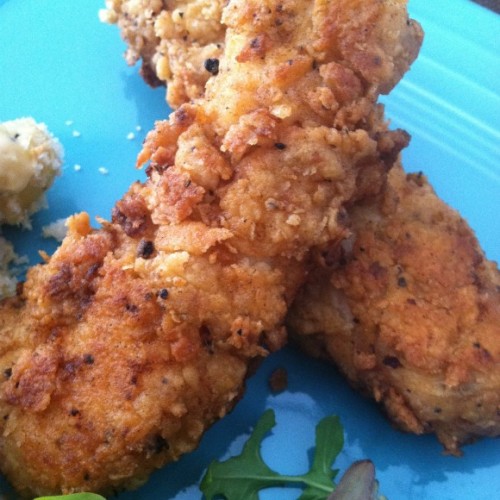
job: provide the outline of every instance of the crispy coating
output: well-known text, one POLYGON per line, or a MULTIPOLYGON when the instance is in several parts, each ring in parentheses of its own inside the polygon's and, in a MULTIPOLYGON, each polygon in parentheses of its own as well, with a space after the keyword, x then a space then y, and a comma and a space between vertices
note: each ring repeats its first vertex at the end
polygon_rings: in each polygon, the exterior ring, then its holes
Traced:
MULTIPOLYGON (((408 19, 405 10, 406 0, 382 0, 378 2, 357 0, 336 1, 339 7, 331 9, 326 2, 287 2, 277 5, 280 10, 277 16, 273 11, 274 2, 262 2, 260 12, 254 22, 263 26, 269 22, 269 32, 263 31, 239 55, 240 60, 264 58, 268 45, 273 43, 271 33, 280 32, 282 36, 294 29, 297 44, 312 12, 315 16, 316 29, 322 30, 327 26, 337 25, 333 40, 329 34, 317 39, 314 46, 303 46, 303 52, 314 57, 317 63, 326 55, 339 63, 350 58, 349 73, 336 65, 326 66, 322 69, 327 88, 319 88, 316 95, 307 97, 316 101, 317 111, 323 107, 330 110, 350 98, 349 94, 359 92, 359 82, 351 72, 355 72, 372 81, 376 72, 381 80, 381 92, 386 94, 401 77, 417 54, 422 34, 419 24, 408 19), (314 11, 304 15, 304 25, 295 30, 296 20, 288 14, 298 7, 314 11), (373 26, 375 22, 384 32, 373 29, 363 32, 358 26, 373 26), (403 29, 401 24, 402 15, 409 25, 403 29), (339 88, 332 91, 336 81, 341 81, 339 88), (349 88, 348 79, 353 86, 349 88)), ((166 101, 174 108, 203 95, 208 78, 217 74, 224 51, 227 20, 221 17, 227 0, 107 0, 101 15, 105 22, 117 24, 127 47, 125 58, 130 65, 142 60, 141 74, 147 83, 153 86, 167 84, 166 101)), ((274 88, 268 88, 269 97, 279 99, 274 88)), ((230 8, 224 12, 227 19, 236 15, 230 8)), ((260 75, 256 72, 250 80, 258 79, 260 75)), ((251 7, 238 14, 241 18, 251 7)))
MULTIPOLYGON (((224 45, 225 26, 221 22, 222 2, 211 2, 212 7, 207 9, 204 1, 176 2, 162 6, 160 2, 143 1, 141 11, 130 8, 138 2, 124 0, 111 2, 108 6, 109 15, 121 28, 123 37, 129 45, 129 63, 142 58, 143 66, 148 66, 160 81, 168 83, 167 101, 174 107, 203 93, 206 83, 211 75, 204 62, 210 58, 219 61, 224 45), (170 70, 162 71, 166 66, 170 70)), ((417 396, 401 396, 405 380, 401 379, 397 389, 391 388, 389 383, 379 382, 366 382, 364 375, 351 372, 355 367, 352 352, 346 358, 348 367, 342 368, 358 386, 368 385, 368 391, 374 394, 377 400, 384 400, 388 414, 402 428, 419 433, 436 430, 439 439, 450 452, 457 453, 459 444, 475 436, 498 434, 498 419, 488 424, 489 415, 494 414, 495 404, 494 400, 486 409, 483 403, 476 401, 482 382, 469 392, 469 410, 455 404, 461 389, 443 389, 439 397, 448 399, 435 403, 436 413, 429 401, 419 399, 426 397, 422 388, 417 396), (469 414, 474 403, 478 405, 472 418, 469 414), (424 404, 429 405, 430 411, 420 410, 424 404), (467 415, 463 423, 461 415, 467 415)), ((477 243, 463 221, 440 201, 422 178, 420 187, 412 180, 404 181, 399 170, 392 175, 390 187, 381 199, 355 208, 353 217, 362 237, 366 234, 365 223, 371 222, 366 212, 371 207, 381 219, 375 231, 383 233, 387 230, 403 232, 410 224, 417 225, 412 219, 420 217, 419 223, 424 224, 424 217, 432 218, 432 225, 422 242, 413 242, 416 265, 415 272, 431 254, 427 248, 430 241, 444 245, 438 254, 441 260, 433 266, 445 266, 445 245, 452 246, 459 233, 468 233, 466 251, 482 254, 477 243), (387 214, 378 204, 388 203, 389 198, 401 196, 396 213, 386 220, 387 214), (444 222, 434 222, 439 212, 455 222, 446 228, 444 222), (433 241, 434 234, 440 237, 433 241), (429 207, 423 206, 428 201, 429 207), (413 210, 420 210, 416 215, 413 210)), ((351 73, 333 66, 323 66, 320 70, 326 82, 333 81, 337 86, 329 89, 319 85, 311 92, 312 85, 307 84, 307 94, 298 86, 284 99, 271 85, 266 90, 266 98, 280 101, 272 108, 275 115, 292 122, 299 116, 309 116, 312 107, 315 121, 319 115, 331 116, 329 111, 342 105, 342 99, 360 91, 360 86, 351 73), (297 114, 290 113, 289 101, 308 103, 297 108, 297 114), (337 82, 344 82, 343 88, 337 82)), ((290 320, 298 331, 304 330, 307 340, 300 341, 309 346, 309 335, 315 332, 323 332, 327 338, 326 345, 332 344, 335 329, 346 331, 345 318, 338 324, 343 312, 332 307, 330 301, 345 290, 351 294, 351 284, 331 285, 322 281, 315 284, 311 278, 299 301, 301 307, 295 307, 290 320)), ((433 285, 433 281, 425 287, 420 286, 419 292, 422 303, 428 308, 428 320, 419 319, 419 328, 425 330, 429 321, 434 322, 446 310, 453 315, 449 322, 458 321, 459 302, 452 293, 449 298, 451 305, 441 311, 435 297, 445 292, 446 285, 433 285)), ((226 92, 226 99, 251 100, 251 106, 260 89, 261 72, 252 68, 252 72, 238 73, 245 90, 239 93, 226 92)), ((467 272, 471 272, 474 267, 471 260, 459 259, 446 261, 448 284, 459 283, 467 272)), ((256 60, 264 57, 269 39, 265 31, 263 35, 252 40, 252 45, 237 53, 240 60, 256 60)), ((334 51, 353 49, 360 40, 355 37, 350 25, 342 20, 341 25, 347 27, 346 32, 339 31, 338 42, 330 48, 334 51)), ((354 72, 373 71, 371 63, 377 58, 376 52, 367 51, 364 44, 354 58, 360 63, 354 72)), ((365 267, 351 265, 343 278, 361 287, 368 285, 365 267), (359 278, 357 272, 363 273, 359 278)), ((372 358, 378 356, 378 351, 369 357, 381 372, 399 376, 403 370, 389 369, 384 363, 385 347, 375 363, 372 358)), ((331 357, 342 366, 346 348, 333 345, 331 357)), ((383 321, 377 318, 385 304, 377 307, 367 320, 372 330, 383 321)), ((394 316, 394 321, 408 321, 408 309, 388 308, 394 316)), ((482 275, 487 288, 494 289, 492 283, 499 280, 494 270, 482 275)), ((367 4, 360 22, 368 23, 373 5, 367 4)), ((315 353, 325 341, 320 334, 309 349, 315 353)), ((381 188, 377 182, 371 183, 368 176, 363 176, 366 186, 372 186, 371 195, 381 188)), ((420 345, 417 350, 411 349, 414 355, 424 358, 428 345, 420 345)), ((400 71, 395 73, 396 80, 407 68, 410 57, 398 60, 403 64, 400 71)), ((361 295, 359 307, 373 306, 372 300, 361 295)), ((223 92, 225 88, 209 83, 209 92, 223 92)), ((394 259, 394 251, 386 240, 388 252, 386 259, 394 259)), ((337 117, 339 124, 345 119, 346 109, 341 109, 337 117)), ((416 48, 410 35, 404 50, 416 48)), ((479 319, 472 323, 472 330, 481 326, 485 320, 479 319)), ((425 268, 440 273, 445 271, 425 263, 425 268)), ((265 23, 265 2, 258 22, 265 23)), ((440 356, 451 356, 451 348, 446 347, 440 356)), ((343 18, 332 11, 329 21, 343 18)), ((391 297, 398 289, 386 289, 385 294, 391 297)), ((465 336, 466 327, 458 326, 454 328, 465 336)), ((413 335, 420 335, 415 325, 409 332, 413 335)), ((359 189, 359 197, 370 192, 366 189, 359 189)), ((282 25, 286 25, 286 15, 278 19, 282 25)), ((388 81, 384 90, 388 90, 395 83, 388 81)), ((358 358, 363 360, 367 352, 363 351, 358 358)), ((333 263, 335 250, 328 258, 333 263)), ((486 328, 493 333, 495 324, 486 328)), ((363 113, 358 101, 357 112, 363 113)), ((369 249, 373 245, 367 241, 366 245, 369 249)), ((387 40, 386 53, 391 42, 387 40)), ((451 341, 442 341, 449 346, 451 341)), ((482 295, 478 292, 477 302, 482 295)), ((370 371, 366 377, 373 377, 370 371)), ((415 23, 414 30, 420 29, 415 23)), ((296 71, 300 71, 296 61, 296 71)), ((387 285, 378 283, 381 288, 387 285)), ((425 277, 418 280, 423 283, 425 277)), ((448 326, 446 332, 452 332, 448 326)))
POLYGON ((382 185, 385 174, 407 141, 406 133, 388 131, 375 98, 393 85, 418 52, 422 32, 407 21, 406 2, 356 1, 282 1, 231 0, 222 17, 228 28, 221 70, 211 81, 206 98, 181 107, 149 134, 137 163, 148 163, 148 182, 134 184, 114 209, 112 221, 93 231, 85 213, 71 219, 68 236, 46 264, 31 269, 21 295, 0 305, 0 468, 19 491, 26 495, 84 491, 106 492, 142 483, 151 471, 195 448, 205 429, 230 410, 242 392, 247 371, 257 360, 284 344, 284 320, 287 309, 305 278, 311 248, 344 239, 344 205, 382 185), (344 45, 346 36, 359 41, 356 47, 344 45))
POLYGON ((141 74, 148 85, 155 86, 168 84, 166 97, 169 104, 174 108, 203 95, 206 82, 210 76, 216 72, 215 62, 205 64, 207 60, 217 61, 222 57, 225 33, 225 27, 221 22, 222 10, 227 0, 108 0, 101 14, 101 18, 107 23, 117 24, 127 45, 125 56, 127 63, 133 65, 141 59, 141 74))
POLYGON ((295 302, 288 319, 295 338, 310 354, 332 360, 352 384, 380 403, 397 427, 417 434, 434 432, 448 453, 460 454, 459 445, 483 436, 500 436, 500 275, 496 264, 486 259, 471 229, 458 213, 441 201, 421 174, 405 175, 399 166, 390 172, 388 187, 379 199, 363 201, 350 210, 353 236, 331 255, 324 254, 323 259, 333 264, 329 273, 319 267, 295 302))

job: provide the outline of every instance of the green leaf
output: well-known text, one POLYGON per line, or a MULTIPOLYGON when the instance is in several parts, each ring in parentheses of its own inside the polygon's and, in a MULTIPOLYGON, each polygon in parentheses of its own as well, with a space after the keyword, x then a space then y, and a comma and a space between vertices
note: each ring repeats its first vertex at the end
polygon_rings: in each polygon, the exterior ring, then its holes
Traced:
POLYGON ((275 418, 273 410, 267 410, 262 416, 244 447, 241 454, 223 462, 213 461, 209 466, 200 487, 207 499, 211 499, 218 495, 222 495, 228 500, 258 500, 258 491, 270 484, 282 484, 277 473, 271 470, 264 462, 261 456, 260 447, 263 438, 275 425, 275 418))
POLYGON ((297 485, 305 488, 300 500, 324 500, 333 489, 334 485, 333 481, 338 471, 332 469, 333 462, 343 446, 343 431, 338 417, 327 417, 320 422, 316 428, 316 447, 312 467, 306 474, 294 476, 282 475, 274 471, 266 465, 261 456, 261 444, 265 436, 275 425, 275 418, 273 410, 267 410, 259 420, 253 432, 244 446, 241 454, 231 458, 224 462, 212 462, 208 468, 200 487, 206 498, 210 500, 218 496, 222 496, 228 500, 258 500, 258 492, 262 489, 271 487, 297 485))
POLYGON ((106 500, 105 498, 97 494, 92 493, 88 493, 82 492, 84 493, 77 493, 64 495, 54 496, 49 496, 39 497, 34 500, 106 500))
POLYGON ((338 416, 329 416, 320 421, 316 428, 316 446, 312 468, 304 477, 304 482, 308 485, 298 500, 325 499, 325 492, 330 493, 334 486, 333 480, 339 472, 331 468, 336 458, 344 446, 344 441, 343 430, 338 416))

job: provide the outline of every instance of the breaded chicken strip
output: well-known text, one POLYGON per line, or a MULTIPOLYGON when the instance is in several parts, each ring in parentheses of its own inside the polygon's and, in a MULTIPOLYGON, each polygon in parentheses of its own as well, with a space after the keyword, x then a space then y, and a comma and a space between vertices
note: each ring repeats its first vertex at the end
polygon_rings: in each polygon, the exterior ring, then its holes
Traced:
POLYGON ((392 421, 401 429, 419 434, 434 432, 448 453, 459 454, 460 445, 480 437, 500 435, 500 275, 496 264, 486 259, 471 229, 460 215, 439 199, 421 174, 405 175, 400 166, 389 173, 388 187, 380 198, 361 202, 350 209, 353 236, 325 260, 334 263, 329 273, 319 266, 297 299, 287 319, 296 339, 311 355, 331 359, 351 383, 381 404, 392 421))
MULTIPOLYGON (((142 9, 136 9, 137 2, 129 0, 117 0, 108 3, 108 20, 118 24, 125 40, 129 45, 127 61, 134 63, 141 57, 144 65, 163 82, 168 84, 167 100, 174 107, 191 98, 203 94, 205 84, 211 75, 209 70, 215 68, 218 72, 219 59, 223 49, 224 26, 220 24, 221 2, 207 2, 194 0, 190 2, 173 2, 165 6, 160 2, 142 0, 142 9)), ((372 222, 365 214, 373 204, 376 216, 381 218, 377 230, 384 233, 386 225, 394 232, 398 223, 402 232, 413 221, 414 214, 408 206, 413 200, 430 201, 426 216, 433 217, 442 212, 459 221, 458 216, 437 199, 430 187, 417 188, 413 181, 402 181, 401 171, 393 174, 390 189, 385 193, 385 197, 400 195, 403 199, 399 205, 397 215, 384 212, 376 205, 386 201, 366 202, 364 208, 356 207, 354 218, 361 234, 369 230, 363 224, 372 222), (386 221, 386 216, 393 217, 386 221)), ((442 411, 429 417, 412 410, 412 421, 398 426, 419 433, 448 426, 447 430, 437 432, 439 438, 450 452, 456 453, 460 442, 466 441, 468 437, 492 434, 487 423, 491 411, 479 405, 472 424, 461 424, 461 406, 454 406, 458 391, 450 391, 448 401, 443 405, 456 408, 451 414, 442 411)), ((334 343, 334 333, 340 312, 330 307, 331 293, 336 296, 329 283, 324 283, 324 272, 320 267, 318 279, 313 272, 307 287, 301 294, 300 304, 291 315, 292 322, 298 331, 303 327, 306 334, 322 332, 331 337, 327 343, 334 343), (305 311, 299 310, 306 303, 305 311)), ((434 295, 444 293, 441 287, 433 287, 433 280, 421 289, 421 300, 435 311, 434 295)), ((451 266, 448 273, 456 273, 457 280, 468 268, 461 259, 449 261, 442 251, 447 266, 458 265, 454 271, 451 266)), ((420 266, 428 255, 427 240, 412 246, 420 266)), ((366 275, 356 276, 357 270, 365 274, 365 268, 357 266, 349 268, 349 278, 353 283, 364 282, 366 275)), ((393 321, 405 321, 406 309, 400 310, 392 308, 393 321)), ((396 414, 392 410, 387 413, 399 423, 409 411, 405 409, 396 414)), ((429 229, 430 233, 446 231, 444 222, 429 229)), ((388 370, 380 357, 376 363, 396 376, 400 372, 388 370)), ((387 404, 402 409, 404 405, 395 403, 395 395, 387 404)), ((334 345, 332 359, 342 359, 342 349, 336 354, 334 345)), ((419 326, 415 326, 416 335, 425 325, 419 320, 419 326)), ((478 394, 479 384, 471 393, 471 400, 478 394)), ((368 299, 361 298, 360 307, 366 307, 368 299)), ((468 249, 476 248, 481 253, 476 240, 468 249)), ((457 235, 451 234, 448 244, 452 244, 457 235)), ((388 260, 394 250, 388 245, 388 260)), ((445 261, 431 264, 435 266, 445 265, 445 261)), ((453 315, 460 310, 448 309, 453 315)), ((350 375, 351 379, 357 380, 358 375, 350 375)), ((498 423, 494 423, 492 428, 498 428, 498 423)), ((446 398, 448 393, 443 393, 441 397, 446 398)), ((374 321, 372 327, 379 323, 374 321)), ((317 352, 318 344, 313 350, 317 352)))
MULTIPOLYGON (((106 0, 106 8, 100 11, 102 21, 117 25, 127 46, 125 58, 130 66, 141 60, 141 75, 150 86, 167 85, 166 101, 174 108, 204 95, 206 83, 211 76, 218 74, 220 62, 224 52, 226 24, 221 19, 226 0, 106 0)), ((390 33, 390 19, 383 20, 387 32, 368 51, 365 34, 350 28, 357 23, 361 24, 377 22, 377 7, 373 1, 350 0, 351 8, 357 19, 345 19, 340 12, 333 12, 322 21, 328 24, 339 23, 334 46, 341 51, 334 58, 342 63, 343 51, 356 52, 357 66, 361 71, 371 69, 385 59, 385 64, 380 64, 380 70, 392 73, 392 77, 378 75, 385 80, 385 88, 379 89, 386 94, 406 71, 409 63, 415 56, 416 38, 422 36, 420 26, 408 18, 409 28, 402 38, 398 19, 394 20, 394 33, 390 33), (377 50, 392 54, 392 60, 387 55, 377 54, 377 50)), ((256 58, 266 50, 264 45, 269 37, 263 31, 253 43, 252 52, 256 58)), ((319 105, 331 108, 332 101, 336 102, 339 96, 324 95, 319 105)), ((397 8, 407 0, 379 0, 383 4, 397 8)), ((325 39, 317 43, 323 45, 322 49, 303 48, 311 54, 327 50, 325 39)), ((326 2, 317 2, 316 10, 319 20, 322 11, 327 12, 326 2)), ((288 21, 285 13, 277 21, 286 25, 288 21)), ((331 75, 331 78, 348 78, 348 75, 331 75)), ((338 88, 347 89, 347 81, 343 81, 338 88)), ((268 2, 262 2, 262 11, 269 8, 268 2)), ((282 6, 276 5, 286 11, 286 1, 282 6)))
POLYGON ((219 74, 211 80, 204 99, 182 107, 149 134, 138 162, 148 162, 148 182, 134 184, 99 230, 91 230, 86 214, 74 217, 62 246, 45 264, 31 269, 22 294, 0 306, 0 469, 20 492, 27 495, 82 491, 108 491, 142 484, 150 472, 196 447, 205 429, 230 410, 244 389, 245 377, 255 361, 283 345, 285 313, 306 275, 310 249, 345 238, 343 205, 376 190, 407 140, 406 133, 388 131, 376 101, 378 94, 391 88, 416 55, 422 36, 417 24, 407 23, 406 1, 289 0, 282 1, 232 0, 225 9, 222 21, 229 27, 219 74))

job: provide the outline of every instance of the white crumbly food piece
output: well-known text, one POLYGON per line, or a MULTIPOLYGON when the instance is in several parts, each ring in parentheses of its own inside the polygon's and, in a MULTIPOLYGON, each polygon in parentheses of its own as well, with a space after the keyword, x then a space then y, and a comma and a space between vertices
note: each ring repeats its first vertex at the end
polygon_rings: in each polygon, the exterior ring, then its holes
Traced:
POLYGON ((33 118, 28 117, 0 123, 0 225, 4 224, 19 225, 30 228, 30 216, 45 205, 45 192, 52 184, 55 177, 61 170, 63 150, 58 140, 54 138, 44 123, 36 123, 33 118))
MULTIPOLYGON (((20 225, 26 228, 31 228, 30 216, 45 205, 45 192, 52 184, 55 177, 61 170, 63 150, 60 144, 47 129, 46 125, 42 123, 36 123, 33 118, 28 117, 0 123, 0 224, 20 225)), ((17 281, 16 276, 19 271, 14 267, 23 263, 23 259, 16 255, 12 246, 7 240, 0 236, 0 299, 14 295, 17 281)))
POLYGON ((66 223, 68 218, 61 218, 47 225, 42 227, 42 234, 44 238, 52 238, 61 243, 67 233, 67 227, 66 223))
POLYGON ((14 263, 18 263, 21 261, 15 253, 11 244, 0 235, 0 299, 14 295, 16 288, 16 279, 13 272, 8 268, 14 263))

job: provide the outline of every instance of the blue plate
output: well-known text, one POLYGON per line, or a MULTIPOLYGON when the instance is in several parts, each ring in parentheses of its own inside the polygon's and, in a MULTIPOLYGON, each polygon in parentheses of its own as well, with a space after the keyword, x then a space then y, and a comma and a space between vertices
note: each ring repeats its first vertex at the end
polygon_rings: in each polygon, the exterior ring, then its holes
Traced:
MULTIPOLYGON (((105 0, 0 0, 0 121, 30 115, 45 123, 63 144, 66 152, 64 172, 48 195, 49 207, 35 216, 32 233, 4 228, 4 234, 15 241, 17 253, 28 255, 32 264, 39 262, 38 248, 52 253, 57 244, 41 238, 41 226, 81 210, 107 218, 115 201, 120 198, 132 181, 145 178, 143 172, 135 170, 134 161, 146 132, 168 114, 163 89, 150 90, 141 80, 135 68, 128 68, 121 56, 125 48, 115 27, 100 24, 97 15, 105 0), (108 170, 108 175, 100 173, 101 166, 108 170)), ((209 461, 238 453, 250 430, 266 408, 274 408, 278 425, 264 443, 263 452, 268 464, 283 473, 296 474, 306 472, 316 423, 325 415, 338 414, 345 428, 346 445, 337 462, 342 472, 356 459, 369 458, 374 461, 381 490, 389 499, 493 499, 500 490, 500 442, 490 439, 465 447, 463 458, 444 456, 435 437, 403 434, 393 429, 373 403, 354 393, 329 365, 305 358, 291 347, 269 358, 249 383, 247 393, 233 413, 210 429, 198 450, 153 475, 144 488, 118 496, 120 500, 196 499, 202 497, 197 485, 209 461), (286 367, 289 377, 288 390, 272 396, 267 385, 268 376, 278 367, 286 367)), ((500 99, 500 59, 497 52, 500 17, 466 0, 410 0, 410 11, 427 32, 421 55, 406 78, 385 101, 392 124, 409 130, 414 138, 404 157, 406 169, 426 172, 442 198, 460 210, 475 230, 489 258, 500 260, 500 218, 498 214, 500 194, 499 135, 500 99)), ((260 496, 264 499, 290 499, 298 497, 298 490, 269 490, 260 496)), ((8 493, 8 486, 0 477, 0 492, 8 493)))

